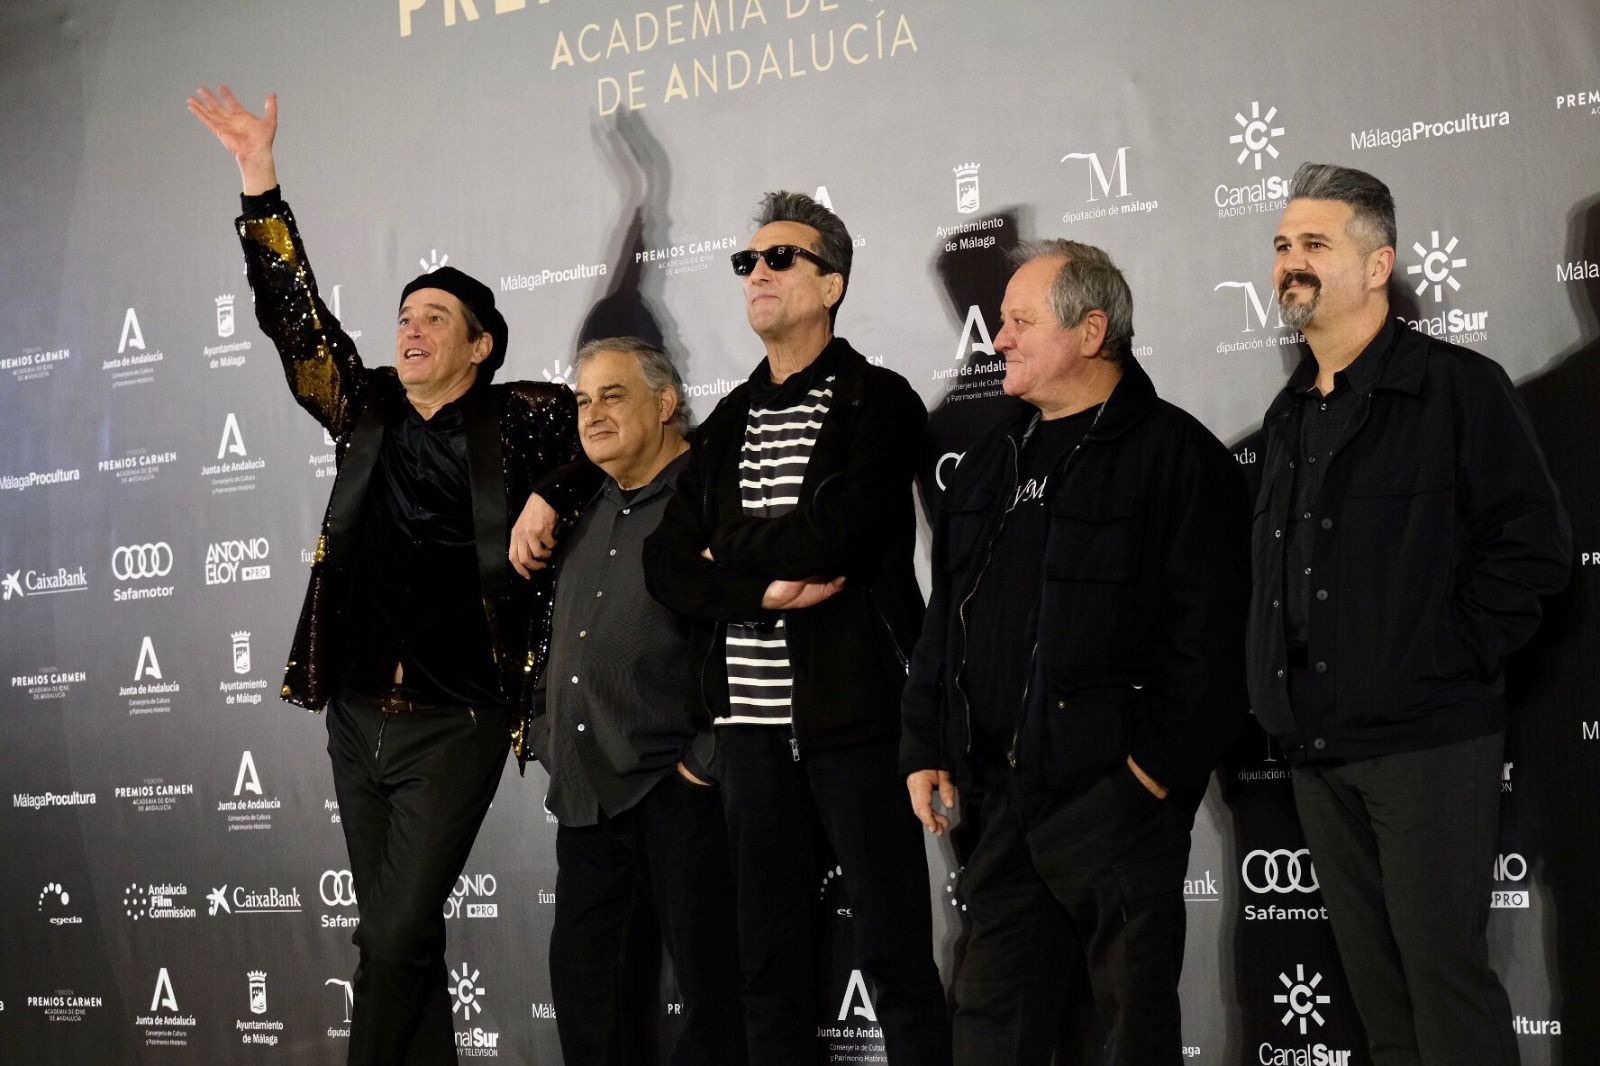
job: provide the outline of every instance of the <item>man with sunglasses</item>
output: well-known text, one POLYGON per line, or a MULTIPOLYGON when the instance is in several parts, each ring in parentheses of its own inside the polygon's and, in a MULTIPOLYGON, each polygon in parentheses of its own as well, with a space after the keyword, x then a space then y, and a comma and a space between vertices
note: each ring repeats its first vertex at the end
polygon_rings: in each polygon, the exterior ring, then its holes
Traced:
POLYGON ((932 955, 928 871, 917 823, 906 810, 897 767, 898 705, 923 606, 911 563, 916 535, 911 486, 927 419, 924 406, 902 376, 871 364, 832 330, 851 267, 852 239, 838 216, 805 195, 780 191, 765 197, 749 247, 731 257, 743 287, 747 317, 767 356, 701 425, 691 461, 645 554, 648 587, 659 600, 695 619, 701 696, 716 725, 716 753, 705 769, 720 781, 735 873, 746 1026, 751 1062, 813 1064, 817 1021, 811 916, 821 875, 812 824, 819 823, 841 871, 854 928, 856 966, 870 983, 891 1064, 949 1062, 945 1001, 932 955))

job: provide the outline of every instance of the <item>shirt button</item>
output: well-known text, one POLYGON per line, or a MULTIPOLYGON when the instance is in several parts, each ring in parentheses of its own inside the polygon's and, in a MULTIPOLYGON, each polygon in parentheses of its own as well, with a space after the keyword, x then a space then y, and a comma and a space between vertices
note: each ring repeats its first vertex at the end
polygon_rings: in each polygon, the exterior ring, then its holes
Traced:
POLYGON ((600 598, 603 597, 603 590, 597 590, 596 594, 596 598, 600 598))
POLYGON ((1316 599, 1320 601, 1327 601, 1329 594, 1326 589, 1319 589, 1316 593, 1316 599))
POLYGON ((583 723, 579 723, 576 728, 578 732, 584 732, 586 729, 586 725, 583 723))
POLYGON ((1066 701, 1063 699, 1057 700, 1057 705, 1058 709, 1065 709, 1066 705, 1066 701))
POLYGON ((1322 411, 1327 411, 1327 403, 1322 401, 1319 405, 1319 409, 1322 411))
POLYGON ((1306 461, 1310 464, 1314 464, 1317 460, 1316 455, 1311 455, 1313 456, 1308 456, 1306 461))
POLYGON ((1322 529, 1329 530, 1333 527, 1333 520, 1327 518, 1322 519, 1320 524, 1322 529))
POLYGON ((1309 519, 1312 517, 1311 512, 1307 511, 1302 514, 1303 519, 1309 519))
POLYGON ((1271 604, 1272 608, 1276 609, 1280 607, 1280 602, 1278 599, 1274 599, 1271 604))
POLYGON ((614 557, 617 553, 616 549, 609 549, 608 555, 614 557))
POLYGON ((1328 667, 1326 662, 1319 660, 1314 665, 1314 670, 1319 673, 1325 673, 1328 667))
POLYGON ((1281 529, 1274 529, 1274 538, 1281 538, 1282 534, 1281 529))
POLYGON ((621 512, 624 515, 629 515, 631 512, 631 508, 623 508, 621 512))
POLYGON ((585 638, 587 635, 587 629, 583 630, 580 630, 579 634, 580 638, 585 638))
POLYGON ((1280 679, 1284 678, 1285 674, 1285 670, 1281 668, 1276 670, 1276 677, 1280 679))
POLYGON ((1306 567, 1303 571, 1304 575, 1308 576, 1312 574, 1312 570, 1310 567, 1306 567))
POLYGON ((577 675, 573 675, 570 680, 574 684, 579 684, 579 678, 577 675))
POLYGON ((1313 742, 1313 747, 1318 750, 1323 750, 1326 746, 1326 741, 1322 738, 1318 737, 1313 742))

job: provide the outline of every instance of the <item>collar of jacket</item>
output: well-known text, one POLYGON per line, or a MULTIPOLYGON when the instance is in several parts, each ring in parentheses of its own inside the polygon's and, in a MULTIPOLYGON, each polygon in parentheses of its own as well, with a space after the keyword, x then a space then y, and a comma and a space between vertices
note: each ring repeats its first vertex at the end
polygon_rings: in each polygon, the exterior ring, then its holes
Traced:
MULTIPOLYGON (((1129 354, 1122 362, 1122 374, 1105 403, 1104 411, 1084 439, 1085 443, 1108 441, 1125 433, 1145 417, 1156 401, 1157 395, 1152 381, 1135 358, 1129 354)), ((1040 410, 1025 401, 1017 400, 1006 431, 1020 446, 1026 442, 1041 418, 1040 410)))
MULTIPOLYGON (((499 403, 495 391, 486 380, 474 386, 462 400, 476 553, 482 596, 487 597, 502 595, 510 586, 507 552, 508 538, 502 443, 499 424, 499 403)), ((375 464, 382 447, 387 418, 404 414, 405 397, 397 382, 394 389, 375 389, 374 398, 360 415, 334 482, 327 521, 328 555, 341 566, 352 547, 375 464)))
MULTIPOLYGON (((833 336, 814 361, 796 373, 808 375, 824 376, 829 371, 835 375, 834 395, 851 403, 858 403, 861 397, 862 385, 862 371, 868 362, 843 337, 833 336)), ((755 367, 744 384, 744 394, 752 400, 758 395, 769 394, 782 387, 771 384, 767 361, 764 357, 755 367)))
MULTIPOLYGON (((1382 364, 1373 385, 1373 392, 1387 391, 1413 396, 1419 395, 1425 373, 1428 338, 1405 325, 1402 319, 1390 318, 1374 341, 1389 333, 1388 342, 1377 345, 1369 352, 1364 350, 1363 356, 1380 358, 1382 364)), ((1269 408, 1264 421, 1270 423, 1287 417, 1293 409, 1295 393, 1309 387, 1316 373, 1315 358, 1307 351, 1269 408)))

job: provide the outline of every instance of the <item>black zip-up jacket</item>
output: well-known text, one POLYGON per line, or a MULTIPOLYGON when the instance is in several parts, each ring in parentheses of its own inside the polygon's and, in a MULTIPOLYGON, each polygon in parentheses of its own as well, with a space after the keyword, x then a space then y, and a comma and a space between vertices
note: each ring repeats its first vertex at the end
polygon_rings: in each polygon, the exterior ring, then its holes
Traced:
MULTIPOLYGON (((771 580, 846 576, 844 589, 818 606, 783 613, 792 673, 792 735, 799 751, 836 748, 896 737, 909 652, 916 640, 923 604, 911 561, 916 539, 912 485, 928 417, 919 397, 902 376, 870 363, 837 337, 824 353, 836 364, 833 397, 806 468, 795 511, 777 518, 748 517, 741 508, 739 466, 752 386, 745 381, 722 400, 696 432, 692 463, 681 475, 674 498, 644 550, 647 588, 662 603, 697 620, 693 641, 704 704, 714 719, 729 713, 725 642, 727 623, 772 624, 780 615, 759 605, 771 580), (715 562, 700 555, 709 546, 715 562)), ((764 361, 754 374, 768 374, 764 361)))
POLYGON ((1350 429, 1326 462, 1311 549, 1318 593, 1310 599, 1305 688, 1291 708, 1288 691, 1288 652, 1282 608, 1286 522, 1293 484, 1295 393, 1311 385, 1317 366, 1308 357, 1267 411, 1251 543, 1255 578, 1248 635, 1249 674, 1254 711, 1262 726, 1282 742, 1291 759, 1343 760, 1432 747, 1489 734, 1505 727, 1503 660, 1532 637, 1541 619, 1540 596, 1561 590, 1570 572, 1571 529, 1523 406, 1503 368, 1487 357, 1401 327, 1388 347, 1362 354, 1384 362, 1350 429))
MULTIPOLYGON (((1235 736, 1246 712, 1243 639, 1249 580, 1246 534, 1248 495, 1241 469, 1221 443, 1191 415, 1158 398, 1147 374, 1131 356, 1095 427, 1050 476, 1049 523, 1037 605, 1018 603, 1018 611, 1037 610, 1037 642, 1010 760, 1027 788, 1071 793, 1122 767, 1128 755, 1191 810, 1198 805, 1214 766, 1235 736)), ((987 565, 1017 483, 1019 452, 1040 415, 1020 400, 1015 413, 971 447, 957 468, 935 521, 932 593, 903 704, 902 773, 944 768, 963 786, 972 780, 972 727, 961 679, 967 645, 963 607, 987 565)))

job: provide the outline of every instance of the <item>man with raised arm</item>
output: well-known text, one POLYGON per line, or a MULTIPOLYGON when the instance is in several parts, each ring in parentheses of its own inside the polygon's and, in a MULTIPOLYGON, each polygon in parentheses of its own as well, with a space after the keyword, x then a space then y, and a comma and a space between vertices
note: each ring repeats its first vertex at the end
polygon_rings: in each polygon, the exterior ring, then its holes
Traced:
MULTIPOLYGON (((488 286, 448 266, 413 279, 400 293, 393 366, 368 367, 320 297, 292 213, 279 192, 273 153, 278 101, 269 95, 262 116, 250 113, 224 88, 197 91, 188 106, 234 156, 243 180, 242 212, 237 222, 259 325, 278 349, 292 394, 336 441, 338 465, 282 690, 284 700, 328 712, 329 752, 360 913, 349 1063, 374 1065, 455 1063, 442 910, 497 788, 510 740, 521 741, 533 681, 547 647, 551 592, 547 575, 517 576, 508 557, 513 521, 535 490, 565 514, 595 486, 599 473, 579 462, 574 398, 563 384, 489 382, 506 355, 507 327, 488 286)), ((540 568, 554 543, 554 522, 531 527, 516 533, 522 558, 540 568)))

